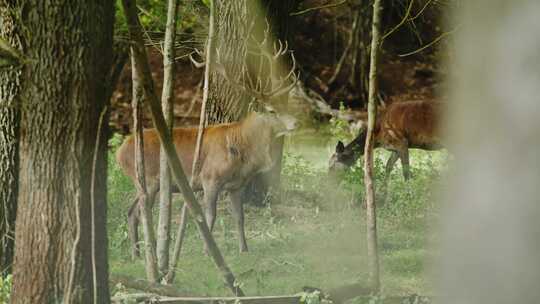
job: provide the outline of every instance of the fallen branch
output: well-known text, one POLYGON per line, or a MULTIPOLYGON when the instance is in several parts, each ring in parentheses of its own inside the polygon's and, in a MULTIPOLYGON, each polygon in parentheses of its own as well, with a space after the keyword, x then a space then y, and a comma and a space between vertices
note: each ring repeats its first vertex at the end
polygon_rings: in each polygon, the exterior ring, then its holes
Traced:
POLYGON ((177 288, 170 285, 162 285, 157 283, 153 283, 143 279, 137 279, 129 276, 121 275, 111 275, 110 280, 110 285, 114 286, 119 284, 127 288, 139 291, 145 292, 147 295, 152 294, 153 297, 157 295, 161 296, 174 297, 184 297, 188 296, 187 292, 180 290, 177 288))
POLYGON ((265 296, 243 297, 187 297, 165 298, 167 297, 157 298, 153 299, 151 303, 186 304, 216 304, 214 303, 227 304, 227 303, 234 304, 238 303, 247 304, 296 304, 300 303, 301 296, 299 295, 287 296, 265 296))
POLYGON ((158 297, 158 296, 154 294, 144 293, 138 293, 134 294, 118 294, 114 295, 111 299, 111 303, 116 304, 137 303, 147 303, 158 297))
POLYGON ((355 122, 359 120, 365 120, 365 113, 361 112, 345 112, 337 110, 331 108, 321 95, 311 89, 306 89, 299 81, 294 90, 296 97, 305 101, 310 106, 312 110, 320 114, 326 115, 347 121, 348 122, 355 122))

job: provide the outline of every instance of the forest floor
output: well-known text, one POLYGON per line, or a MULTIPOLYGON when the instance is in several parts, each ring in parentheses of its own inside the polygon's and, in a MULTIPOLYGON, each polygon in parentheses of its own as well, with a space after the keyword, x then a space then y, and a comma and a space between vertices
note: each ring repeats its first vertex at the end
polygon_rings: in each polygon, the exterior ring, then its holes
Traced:
MULTIPOLYGON (((264 207, 246 206, 246 231, 250 253, 239 253, 236 229, 226 199, 218 204, 218 215, 214 235, 226 259, 246 293, 250 295, 271 295, 294 294, 302 291, 303 286, 312 286, 326 290, 353 283, 365 284, 367 277, 364 211, 359 202, 363 196, 362 170, 355 166, 339 184, 328 180, 326 165, 335 143, 324 130, 308 130, 287 140, 283 172, 283 200, 279 203, 268 204, 264 207)), ((387 203, 378 208, 379 245, 381 257, 381 276, 384 295, 431 295, 433 290, 430 278, 429 265, 437 255, 437 234, 436 227, 438 207, 433 197, 433 189, 440 181, 440 176, 447 166, 447 155, 443 152, 427 152, 413 151, 411 158, 413 178, 407 182, 403 181, 400 165, 392 173, 387 203)), ((109 175, 109 216, 108 220, 110 269, 112 275, 119 274, 140 278, 145 278, 144 259, 131 260, 127 236, 126 215, 130 199, 134 194, 130 181, 121 172, 112 160, 109 175)), ((203 245, 194 226, 190 222, 174 285, 189 295, 230 295, 215 267, 208 256, 203 253, 203 245)), ((376 153, 375 170, 378 183, 382 180, 384 162, 389 154, 381 151, 376 153)), ((181 208, 180 197, 176 197, 176 212, 181 208)), ((118 137, 112 140, 113 150, 119 141, 118 137)))

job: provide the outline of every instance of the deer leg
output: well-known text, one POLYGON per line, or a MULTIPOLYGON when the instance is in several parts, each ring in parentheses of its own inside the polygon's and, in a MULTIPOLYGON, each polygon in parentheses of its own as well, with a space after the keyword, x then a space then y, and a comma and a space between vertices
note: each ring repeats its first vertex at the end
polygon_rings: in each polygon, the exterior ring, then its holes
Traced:
POLYGON ((214 184, 211 184, 203 186, 204 190, 204 198, 206 210, 206 221, 209 228, 212 233, 216 217, 217 201, 219 193, 219 187, 214 184))
POLYGON ((411 176, 410 172, 409 159, 409 155, 407 147, 402 147, 398 152, 400 160, 401 159, 403 174, 405 180, 409 180, 411 176))
POLYGON ((392 151, 392 152, 386 163, 384 180, 383 184, 382 203, 384 204, 386 201, 387 192, 388 188, 388 183, 390 176, 391 173, 395 164, 399 157, 398 153, 394 151, 392 151))
MULTIPOLYGON (((205 214, 206 222, 210 232, 212 232, 216 217, 217 201, 219 193, 219 189, 216 184, 210 183, 212 184, 203 184, 204 196, 204 200, 205 214)), ((209 256, 209 250, 205 242, 204 247, 204 252, 209 256)))
MULTIPOLYGON (((132 255, 133 259, 140 257, 140 247, 138 235, 138 229, 140 218, 140 211, 139 206, 141 195, 139 192, 131 205, 131 206, 128 212, 128 235, 131 241, 132 245, 132 255)), ((159 190, 159 183, 151 185, 148 189, 147 201, 148 205, 148 210, 151 212, 156 195, 159 190)))
POLYGON ((392 171, 395 164, 399 157, 398 153, 394 151, 393 150, 390 156, 387 161, 385 169, 385 182, 388 178, 388 177, 392 171))
POLYGON ((140 249, 138 235, 139 213, 138 204, 140 196, 138 193, 135 199, 134 199, 128 212, 128 235, 130 239, 131 243, 132 258, 135 259, 140 257, 140 249))
POLYGON ((245 234, 244 225, 244 216, 243 203, 241 199, 243 188, 236 190, 230 192, 230 197, 232 205, 232 214, 236 220, 239 242, 239 248, 240 252, 247 252, 248 250, 245 234))
POLYGON ((156 200, 157 194, 159 191, 159 182, 152 184, 148 189, 147 197, 147 201, 149 210, 150 212, 152 210, 156 200))

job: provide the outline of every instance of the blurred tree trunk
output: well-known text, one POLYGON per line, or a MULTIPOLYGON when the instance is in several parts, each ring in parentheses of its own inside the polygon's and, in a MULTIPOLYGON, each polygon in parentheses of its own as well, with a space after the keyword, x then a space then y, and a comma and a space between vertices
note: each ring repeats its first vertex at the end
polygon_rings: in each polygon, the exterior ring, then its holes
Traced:
MULTIPOLYGON (((160 149, 160 180, 159 203, 159 218, 158 222, 156 250, 158 262, 158 267, 161 274, 166 274, 169 264, 169 250, 170 236, 171 214, 171 203, 172 199, 171 190, 171 178, 166 156, 162 146, 160 149)), ((162 96, 162 109, 167 123, 171 132, 174 124, 173 110, 174 106, 173 97, 174 93, 175 69, 175 51, 174 47, 176 34, 176 28, 179 4, 179 0, 168 0, 167 24, 165 36, 163 61, 164 69, 164 78, 162 96)))
MULTIPOLYGON (((275 37, 267 37, 271 39, 277 38, 285 42, 290 34, 290 22, 289 13, 297 7, 299 1, 272 1, 268 0, 260 1, 238 0, 239 1, 215 0, 216 10, 216 44, 219 48, 222 66, 236 82, 243 83, 242 75, 245 71, 256 74, 258 58, 248 54, 248 47, 255 42, 250 38, 253 37, 259 41, 264 39, 264 30, 268 19, 271 34, 275 37)), ((253 97, 227 80, 219 71, 213 70, 210 77, 209 98, 206 112, 208 124, 236 121, 241 120, 250 110, 260 110, 260 103, 256 103, 253 97)), ((251 201, 257 204, 261 204, 267 193, 269 186, 278 187, 281 168, 281 160, 269 173, 259 175, 247 188, 243 196, 245 201, 251 201)), ((282 141, 280 141, 274 150, 280 160, 282 152, 282 141)), ((254 75, 254 77, 268 77, 268 75, 254 75)), ((279 106, 284 106, 288 102, 284 101, 279 106)))
POLYGON ((34 1, 22 0, 17 2, 14 11, 24 13, 17 16, 15 29, 20 30, 27 60, 23 74, 24 86, 21 92, 20 168, 13 285, 11 303, 109 303, 106 222, 106 186, 107 120, 101 129, 97 125, 106 103, 108 76, 112 55, 112 39, 114 19, 114 7, 111 1, 74 2, 59 9, 59 1, 43 0, 38 6, 34 1), (95 177, 95 192, 91 194, 93 174, 95 177), (92 200, 94 204, 95 217, 91 216, 92 200), (95 221, 95 231, 91 230, 93 217, 95 221), (96 166, 92 165, 96 155, 96 166), (101 130, 98 143, 98 130, 101 130), (94 249, 94 260, 91 253, 94 249))
MULTIPOLYGON (((21 86, 21 78, 22 68, 18 66, 0 68, 0 207, 0 275, 10 273, 13 260, 14 241, 15 233, 15 219, 17 207, 18 183, 19 153, 19 122, 20 118, 19 101, 18 97, 21 86)), ((0 4, 0 38, 10 43, 12 47, 21 50, 22 48, 19 32, 17 33, 12 7, 1 1, 0 4)))
POLYGON ((377 90, 377 70, 378 50, 380 42, 380 22, 382 6, 381 5, 381 0, 375 0, 373 6, 373 17, 370 67, 369 82, 368 117, 367 135, 365 146, 364 179, 366 194, 366 213, 367 235, 367 244, 370 286, 377 293, 380 289, 379 260, 378 255, 377 232, 376 218, 375 189, 373 179, 373 158, 374 132, 377 110, 376 98, 377 90))

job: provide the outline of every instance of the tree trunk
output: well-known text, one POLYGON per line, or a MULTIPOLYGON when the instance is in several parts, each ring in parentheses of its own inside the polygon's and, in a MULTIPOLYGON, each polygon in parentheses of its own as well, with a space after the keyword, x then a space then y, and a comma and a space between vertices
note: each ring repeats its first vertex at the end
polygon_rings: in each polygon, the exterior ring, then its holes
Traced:
MULTIPOLYGON (((248 19, 248 13, 249 9, 246 0, 231 1, 225 0, 215 0, 216 26, 216 46, 219 46, 224 68, 237 80, 241 77, 242 72, 245 67, 245 60, 247 57, 247 39, 245 38, 250 36, 248 25, 252 19, 248 19)), ((227 80, 218 70, 213 70, 210 77, 209 90, 208 105, 206 113, 206 121, 210 124, 222 123, 226 122, 237 121, 244 117, 248 110, 249 104, 251 100, 248 94, 227 81, 227 80)), ((215 50, 207 50, 207 52, 212 52, 215 50)))
MULTIPOLYGON (((166 156, 163 147, 160 148, 160 166, 159 217, 157 233, 157 247, 156 245, 159 273, 166 274, 169 264, 169 254, 171 215, 171 203, 172 199, 171 192, 171 178, 166 156)), ((173 103, 175 72, 175 51, 174 46, 175 42, 177 18, 178 14, 179 0, 168 0, 167 24, 164 45, 164 78, 162 96, 162 109, 167 123, 171 132, 173 127, 174 121, 173 115, 174 101, 173 103)))
POLYGON ((376 215, 375 192, 373 178, 373 158, 374 132, 377 110, 376 98, 377 90, 377 71, 378 49, 380 42, 380 30, 381 0, 375 0, 373 7, 373 16, 370 69, 369 86, 368 113, 368 118, 367 137, 365 145, 364 178, 366 194, 366 213, 367 235, 367 244, 370 286, 374 291, 378 292, 380 288, 379 263, 378 254, 376 215))
POLYGON ((540 76, 540 35, 521 35, 540 32, 540 2, 536 0, 507 1, 503 0, 481 0, 477 1, 458 1, 452 17, 452 27, 456 28, 443 52, 450 58, 445 60, 449 70, 446 79, 448 101, 445 105, 444 130, 446 146, 451 153, 451 166, 440 188, 442 200, 436 202, 442 212, 437 222, 437 249, 440 254, 436 262, 438 304, 468 303, 539 303, 540 289, 536 283, 540 281, 540 261, 538 254, 540 247, 540 204, 540 163, 537 158, 540 153, 540 109, 538 105, 538 80, 540 76))
POLYGON ((361 101, 365 102, 369 100, 369 87, 370 61, 371 52, 370 47, 372 39, 371 35, 373 30, 370 30, 372 23, 372 10, 368 9, 363 9, 360 4, 358 9, 360 15, 357 33, 355 38, 356 40, 353 55, 353 62, 351 74, 349 82, 352 86, 356 88, 358 94, 361 101))
POLYGON ((137 14, 137 9, 133 0, 123 0, 122 3, 127 20, 132 47, 135 60, 136 69, 140 78, 142 86, 150 108, 153 122, 160 140, 161 144, 165 149, 169 165, 176 184, 184 196, 185 201, 210 255, 219 271, 220 271, 227 286, 235 295, 240 296, 244 295, 233 274, 226 263, 206 223, 202 209, 195 196, 184 172, 163 116, 160 105, 155 92, 143 38, 141 26, 137 14))
MULTIPOLYGON (((198 175, 200 167, 200 152, 202 148, 203 139, 205 127, 207 126, 206 117, 206 111, 209 89, 209 82, 210 72, 213 66, 212 62, 213 58, 215 23, 215 6, 213 0, 209 0, 209 6, 210 10, 209 19, 209 27, 206 48, 205 68, 204 79, 203 98, 202 102, 198 129, 195 150, 193 160, 190 185, 193 185, 193 179, 198 175)), ((187 220, 187 205, 184 204, 181 212, 178 230, 173 253, 173 258, 167 274, 164 279, 166 283, 171 284, 174 279, 176 269, 182 248, 185 232, 187 220)))
POLYGON ((27 62, 23 75, 25 85, 21 92, 20 170, 17 219, 12 303, 109 303, 106 226, 106 127, 101 129, 102 133, 97 143, 97 123, 106 103, 107 80, 112 54, 112 32, 114 20, 114 8, 111 1, 75 2, 58 9, 60 4, 51 0, 44 0, 38 5, 33 1, 18 1, 16 10, 25 12, 18 16, 16 29, 21 33, 27 62), (95 148, 97 152, 95 170, 95 231, 91 230, 91 181, 95 148), (92 270, 92 234, 94 234, 96 271, 92 270), (100 284, 95 289, 92 281, 100 284))
POLYGON ((146 262, 145 267, 148 281, 155 283, 158 279, 158 271, 155 244, 155 236, 153 228, 152 214, 150 206, 155 198, 153 194, 149 195, 147 188, 145 175, 144 152, 143 130, 142 119, 142 111, 143 99, 145 98, 143 88, 140 82, 135 59, 133 48, 131 52, 132 70, 132 86, 133 92, 132 97, 133 127, 135 166, 138 207, 135 212, 139 212, 139 217, 142 225, 144 241, 145 255, 146 262))
MULTIPOLYGON (((256 1, 240 0, 236 1, 216 0, 216 44, 219 48, 223 66, 236 82, 243 83, 243 73, 254 73, 253 77, 266 78, 270 75, 259 74, 259 58, 248 54, 248 48, 253 47, 253 41, 247 37, 254 37, 258 40, 262 40, 267 19, 270 25, 270 41, 274 41, 276 37, 283 42, 287 41, 290 31, 290 22, 289 13, 297 7, 299 1, 256 1)), ((206 118, 208 124, 236 121, 244 117, 249 111, 261 109, 261 101, 257 102, 250 94, 230 82, 218 70, 213 70, 210 76, 209 97, 206 118)), ((243 194, 243 201, 250 201, 258 205, 262 204, 270 186, 275 189, 279 188, 279 177, 281 170, 281 161, 278 161, 272 170, 265 174, 259 174, 246 188, 243 194)), ((282 144, 276 143, 278 147, 273 151, 279 151, 279 159, 281 159, 282 149, 282 144)), ((287 103, 287 99, 280 101, 282 110, 287 103)))
MULTIPOLYGON (((253 42, 247 37, 254 37, 259 40, 263 40, 263 32, 266 26, 266 20, 270 22, 271 39, 278 38, 284 43, 290 34, 290 22, 289 13, 298 6, 298 0, 286 1, 272 1, 268 0, 258 1, 240 0, 236 1, 216 0, 216 44, 219 48, 224 68, 239 82, 243 81, 242 76, 244 72, 256 73, 258 69, 258 58, 248 57, 248 48, 253 42)), ((209 97, 207 113, 207 120, 209 124, 237 121, 244 117, 248 110, 258 109, 257 105, 253 103, 253 97, 227 80, 219 71, 213 70, 210 76, 209 97)), ((257 77, 268 77, 268 75, 253 75, 257 77)))
MULTIPOLYGON (((19 122, 20 118, 19 101, 18 97, 21 86, 21 75, 22 71, 21 67, 15 66, 0 69, 0 207, 0 276, 11 272, 13 257, 15 230, 15 218, 17 207, 18 183, 19 153, 19 122)), ((2 2, 0 4, 0 38, 10 43, 12 47, 20 50, 22 47, 19 33, 17 33, 13 12, 13 8, 2 2)))

